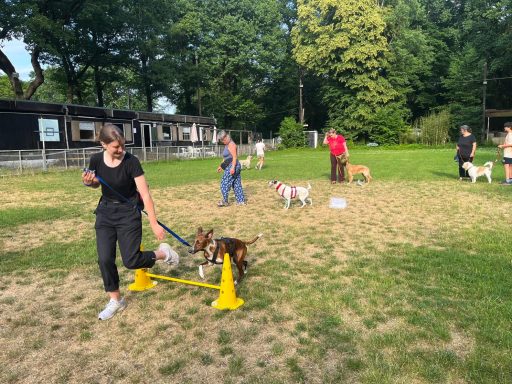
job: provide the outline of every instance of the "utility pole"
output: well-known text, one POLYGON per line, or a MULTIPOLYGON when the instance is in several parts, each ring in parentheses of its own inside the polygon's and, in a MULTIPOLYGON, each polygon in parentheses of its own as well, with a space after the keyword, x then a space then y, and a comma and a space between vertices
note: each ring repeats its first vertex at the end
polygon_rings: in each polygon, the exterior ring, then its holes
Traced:
POLYGON ((299 70, 299 121, 302 126, 303 126, 304 122, 304 118, 303 99, 303 89, 302 76, 302 72, 303 71, 299 70))
POLYGON ((483 107, 482 115, 482 137, 483 141, 487 141, 489 134, 489 129, 488 125, 486 128, 486 97, 487 75, 487 62, 484 63, 483 72, 483 99, 482 103, 483 107))
MULTIPOLYGON (((197 101, 198 115, 201 116, 202 116, 202 110, 201 97, 200 82, 198 77, 197 82, 197 101)), ((198 60, 199 62, 197 51, 195 51, 195 60, 196 70, 197 68, 198 69, 198 60)), ((195 75, 199 76, 199 71, 197 70, 195 75)))

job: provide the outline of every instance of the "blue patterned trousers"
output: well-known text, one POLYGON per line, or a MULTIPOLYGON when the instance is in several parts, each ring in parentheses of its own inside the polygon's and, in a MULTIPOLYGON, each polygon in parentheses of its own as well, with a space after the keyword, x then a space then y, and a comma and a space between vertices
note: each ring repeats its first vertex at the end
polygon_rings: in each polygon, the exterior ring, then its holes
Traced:
POLYGON ((232 167, 232 164, 228 166, 225 170, 221 180, 220 189, 223 197, 223 201, 227 203, 230 189, 233 188, 235 196, 237 203, 241 203, 245 202, 245 199, 242 186, 241 179, 241 166, 239 162, 237 162, 234 175, 229 174, 232 167))

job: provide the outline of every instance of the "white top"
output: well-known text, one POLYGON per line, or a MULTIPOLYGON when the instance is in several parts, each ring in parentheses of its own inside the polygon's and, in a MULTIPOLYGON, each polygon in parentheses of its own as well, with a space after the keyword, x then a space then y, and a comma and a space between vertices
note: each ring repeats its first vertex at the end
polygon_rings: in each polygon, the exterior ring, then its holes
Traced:
POLYGON ((257 155, 258 156, 264 156, 264 154, 265 144, 263 142, 259 142, 255 144, 257 155))
MULTIPOLYGON (((505 147, 503 152, 503 156, 508 158, 512 158, 512 147, 505 147)), ((512 132, 510 133, 508 133, 505 138, 504 144, 508 145, 512 145, 512 132)))

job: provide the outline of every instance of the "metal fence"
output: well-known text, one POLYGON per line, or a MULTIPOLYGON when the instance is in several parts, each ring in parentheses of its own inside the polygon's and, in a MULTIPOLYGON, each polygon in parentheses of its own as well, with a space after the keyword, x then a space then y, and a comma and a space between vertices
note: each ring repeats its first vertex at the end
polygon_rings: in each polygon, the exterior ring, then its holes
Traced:
MULTIPOLYGON (((63 170, 73 168, 84 168, 88 166, 90 156, 95 153, 101 151, 101 147, 93 147, 80 149, 40 150, 16 150, 0 151, 0 176, 17 174, 30 173, 52 170, 63 170)), ((138 157, 142 162, 161 161, 184 160, 217 157, 221 157, 224 145, 199 145, 197 146, 163 146, 143 147, 133 147, 127 146, 126 151, 131 153, 138 157)), ((238 146, 238 154, 242 156, 254 154, 255 150, 254 145, 244 144, 238 146)), ((268 150, 275 149, 276 144, 274 140, 264 140, 268 150)))

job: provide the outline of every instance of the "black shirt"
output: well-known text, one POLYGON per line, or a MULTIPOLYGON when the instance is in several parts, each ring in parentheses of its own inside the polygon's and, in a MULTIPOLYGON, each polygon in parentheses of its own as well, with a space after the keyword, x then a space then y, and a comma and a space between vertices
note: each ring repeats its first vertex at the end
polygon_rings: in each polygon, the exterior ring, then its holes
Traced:
POLYGON ((457 145, 458 143, 459 149, 459 153, 464 157, 468 157, 470 156, 472 151, 473 145, 476 141, 475 135, 471 134, 468 137, 460 136, 457 145))
MULTIPOLYGON (((104 161, 104 153, 100 152, 91 156, 90 160, 89 169, 96 171, 96 175, 98 175, 116 191, 127 199, 133 198, 136 194, 136 185, 134 179, 135 178, 144 174, 144 172, 138 159, 138 158, 129 153, 125 153, 124 158, 118 166, 113 168, 106 165, 104 161)), ((120 197, 118 196, 108 188, 101 184, 102 192, 102 196, 108 199, 120 201, 120 197)))

